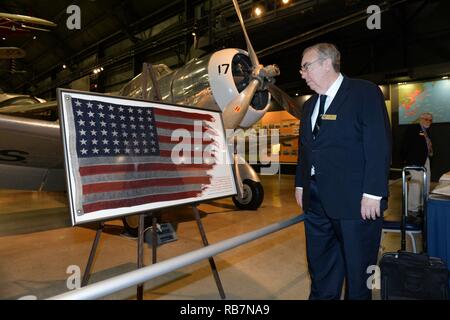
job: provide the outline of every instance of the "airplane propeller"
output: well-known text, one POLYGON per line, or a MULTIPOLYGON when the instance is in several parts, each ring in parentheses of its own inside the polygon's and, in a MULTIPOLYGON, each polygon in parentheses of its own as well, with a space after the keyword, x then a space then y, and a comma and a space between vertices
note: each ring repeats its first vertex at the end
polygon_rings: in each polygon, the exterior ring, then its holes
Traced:
POLYGON ((251 80, 248 85, 236 98, 229 102, 223 112, 225 121, 224 122, 225 128, 235 128, 239 125, 246 114, 254 96, 258 89, 261 90, 267 89, 276 101, 291 114, 299 119, 301 115, 301 109, 297 102, 286 93, 276 86, 274 84, 275 80, 274 77, 278 76, 280 73, 278 66, 274 65, 264 66, 260 64, 247 32, 237 0, 232 0, 243 31, 249 57, 252 64, 252 69, 251 80))

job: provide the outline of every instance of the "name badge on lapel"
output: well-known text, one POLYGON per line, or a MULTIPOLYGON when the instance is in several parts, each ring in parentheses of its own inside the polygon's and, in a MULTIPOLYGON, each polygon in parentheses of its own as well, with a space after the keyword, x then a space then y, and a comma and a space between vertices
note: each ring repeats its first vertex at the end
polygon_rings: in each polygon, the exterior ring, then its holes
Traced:
POLYGON ((335 121, 337 119, 337 115, 335 114, 323 114, 321 118, 323 119, 321 120, 330 120, 335 121))

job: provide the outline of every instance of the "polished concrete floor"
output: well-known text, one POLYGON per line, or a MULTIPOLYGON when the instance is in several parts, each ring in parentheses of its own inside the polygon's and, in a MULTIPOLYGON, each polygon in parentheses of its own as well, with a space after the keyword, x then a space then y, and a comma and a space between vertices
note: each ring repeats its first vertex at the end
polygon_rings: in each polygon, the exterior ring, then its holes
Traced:
MULTIPOLYGON (((85 267, 95 234, 94 225, 71 227, 65 193, 31 192, 0 190, 0 299, 17 299, 32 295, 41 300, 68 291, 67 282, 72 273, 66 272, 77 265, 83 271, 85 267)), ((218 255, 215 258, 227 299, 308 299, 310 281, 306 264, 304 226, 300 223, 218 255)), ((266 196, 259 211, 237 211, 230 198, 223 199, 200 205, 199 209, 208 240, 212 244, 289 218, 299 213, 293 194, 294 176, 262 176, 266 196)), ((145 285, 144 299, 220 299, 208 262, 205 260, 149 281, 145 285)), ((109 278, 135 269, 137 250, 136 240, 122 236, 122 224, 120 220, 107 221, 101 238, 90 283, 109 278)), ((158 262, 202 247, 201 238, 192 211, 189 207, 179 207, 162 211, 162 222, 170 222, 175 227, 178 240, 158 246, 158 262)), ((390 207, 386 214, 394 219, 399 215, 401 203, 401 181, 391 181, 390 207)), ((399 250, 399 235, 388 233, 383 242, 384 250, 399 250)), ((136 288, 132 287, 104 298, 106 299, 135 299, 136 288)), ((151 264, 151 246, 145 244, 145 265, 151 264)))

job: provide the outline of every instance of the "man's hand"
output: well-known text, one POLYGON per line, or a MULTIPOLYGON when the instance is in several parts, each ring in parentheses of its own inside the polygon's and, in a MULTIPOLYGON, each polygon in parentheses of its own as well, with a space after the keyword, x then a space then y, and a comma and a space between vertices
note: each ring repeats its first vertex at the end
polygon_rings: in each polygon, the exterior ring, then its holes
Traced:
POLYGON ((380 217, 380 200, 373 199, 363 196, 361 202, 361 216, 363 220, 369 219, 373 219, 374 220, 378 217, 380 217))
POLYGON ((295 196, 297 203, 301 209, 303 207, 302 203, 302 199, 303 189, 300 189, 296 188, 295 191, 295 196))

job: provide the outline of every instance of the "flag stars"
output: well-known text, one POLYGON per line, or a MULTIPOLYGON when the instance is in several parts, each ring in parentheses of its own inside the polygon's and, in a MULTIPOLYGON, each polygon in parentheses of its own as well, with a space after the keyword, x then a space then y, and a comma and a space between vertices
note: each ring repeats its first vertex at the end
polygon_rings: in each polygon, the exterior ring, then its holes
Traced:
POLYGON ((133 108, 130 107, 128 110, 129 113, 133 113, 133 108))
POLYGON ((120 149, 116 148, 115 147, 114 151, 117 155, 118 154, 120 153, 120 149))
POLYGON ((137 133, 133 132, 132 135, 133 138, 137 138, 137 133))
POLYGON ((114 120, 115 119, 115 115, 114 114, 110 114, 109 116, 111 120, 114 120))
POLYGON ((102 118, 106 117, 105 116, 105 114, 101 112, 100 114, 99 112, 99 117, 102 118))
POLYGON ((88 108, 92 108, 93 106, 94 105, 90 102, 88 102, 87 105, 88 108))
POLYGON ((108 134, 108 131, 107 131, 103 129, 101 132, 103 136, 104 134, 104 136, 108 134))
POLYGON ((83 139, 81 140, 80 141, 81 145, 87 145, 87 140, 83 139))
POLYGON ((100 104, 97 105, 97 106, 99 110, 103 110, 104 109, 104 105, 100 104))
POLYGON ((143 122, 144 118, 142 117, 140 117, 138 118, 140 122, 143 122))
POLYGON ((140 149, 136 148, 135 147, 134 152, 137 153, 135 154, 140 153, 140 149))
POLYGON ((115 139, 113 142, 114 145, 119 145, 119 140, 115 139))
POLYGON ((100 150, 96 148, 95 148, 92 150, 94 154, 98 154, 100 150))
POLYGON ((108 107, 109 111, 114 111, 114 109, 110 104, 108 107))
POLYGON ((78 116, 83 116, 84 112, 80 110, 77 110, 76 112, 78 116))
POLYGON ((98 131, 92 130, 91 129, 91 134, 92 136, 96 136, 97 132, 98 131))
POLYGON ((126 117, 122 115, 121 117, 120 115, 120 120, 123 121, 125 121, 126 117))
POLYGON ((128 133, 126 132, 122 132, 122 136, 126 138, 127 136, 128 138, 128 133))
POLYGON ((106 127, 107 123, 103 121, 100 122, 101 126, 102 127, 106 127))
POLYGON ((130 121, 135 121, 135 117, 131 116, 129 118, 130 121))
POLYGON ((132 151, 128 148, 126 148, 125 151, 126 154, 130 154, 131 152, 132 151))
POLYGON ((129 141, 123 141, 124 146, 128 146, 129 145, 129 141))
POLYGON ((134 146, 138 146, 139 144, 140 143, 136 140, 133 141, 134 146))
POLYGON ((101 142, 105 145, 108 145, 109 141, 106 139, 105 139, 101 142))
POLYGON ((90 126, 95 126, 96 125, 95 121, 92 120, 88 123, 90 123, 90 126))
POLYGON ((132 123, 131 127, 134 131, 135 130, 137 126, 133 124, 132 123))
POLYGON ((85 121, 84 121, 80 119, 78 122, 79 126, 84 126, 85 125, 85 121))
POLYGON ((111 123, 111 127, 114 128, 118 127, 117 126, 117 124, 115 123, 111 123))
POLYGON ((138 111, 137 109, 138 114, 142 114, 143 112, 143 110, 139 108, 138 111))
POLYGON ((144 140, 142 143, 143 146, 147 146, 148 142, 144 140))
POLYGON ((86 135, 86 131, 82 129, 81 131, 80 129, 80 134, 81 136, 85 136, 86 135))
POLYGON ((83 148, 81 151, 82 155, 87 155, 88 154, 88 150, 87 150, 83 148))
POLYGON ((98 141, 99 140, 93 139, 92 142, 93 145, 97 145, 98 141))
POLYGON ((117 137, 118 136, 118 132, 114 130, 112 133, 113 137, 117 137))
POLYGON ((91 111, 89 111, 88 114, 89 117, 94 117, 94 113, 91 111))
POLYGON ((83 104, 78 100, 76 101, 75 102, 76 106, 79 107, 83 104))
POLYGON ((110 149, 109 148, 105 148, 103 149, 105 153, 109 154, 110 153, 110 149))
POLYGON ((124 110, 124 108, 123 107, 119 107, 119 112, 123 112, 124 110))

